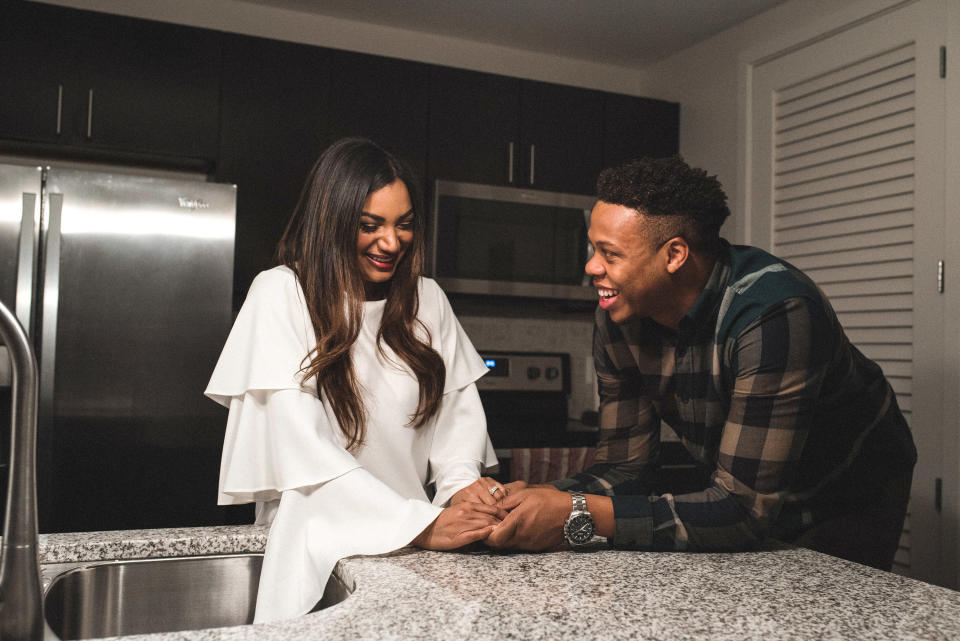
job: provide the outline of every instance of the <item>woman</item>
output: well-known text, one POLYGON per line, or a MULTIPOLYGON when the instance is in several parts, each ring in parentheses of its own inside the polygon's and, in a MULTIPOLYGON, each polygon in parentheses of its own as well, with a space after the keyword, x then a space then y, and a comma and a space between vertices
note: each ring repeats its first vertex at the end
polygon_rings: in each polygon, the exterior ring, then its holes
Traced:
POLYGON ((496 464, 474 382, 487 371, 436 283, 420 276, 424 258, 424 226, 415 182, 401 161, 367 139, 344 139, 327 148, 316 164, 278 247, 279 266, 259 274, 253 282, 205 393, 229 409, 220 476, 219 504, 257 502, 257 523, 271 523, 257 603, 256 622, 303 615, 319 600, 336 560, 350 555, 386 553, 409 544, 436 550, 453 549, 485 538, 504 514, 497 502, 505 495, 490 478, 480 478, 481 469, 496 464))

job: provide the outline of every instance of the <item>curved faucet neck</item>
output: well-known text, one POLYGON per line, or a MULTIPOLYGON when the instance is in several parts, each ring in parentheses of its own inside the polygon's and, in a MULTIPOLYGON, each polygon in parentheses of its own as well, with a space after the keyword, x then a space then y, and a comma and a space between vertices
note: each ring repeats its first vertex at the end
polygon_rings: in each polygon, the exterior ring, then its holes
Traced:
POLYGON ((11 439, 8 492, 0 562, 0 641, 41 641, 44 632, 42 598, 39 573, 36 480, 37 408, 39 382, 37 360, 26 333, 11 311, 0 301, 0 336, 10 356, 13 371, 11 439))

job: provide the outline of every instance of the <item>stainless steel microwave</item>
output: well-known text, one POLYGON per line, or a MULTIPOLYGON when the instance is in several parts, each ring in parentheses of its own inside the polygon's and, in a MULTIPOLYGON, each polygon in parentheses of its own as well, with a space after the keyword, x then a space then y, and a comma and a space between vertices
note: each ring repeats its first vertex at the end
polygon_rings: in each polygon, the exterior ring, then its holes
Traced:
POLYGON ((588 196, 546 191, 438 180, 435 184, 432 214, 429 227, 429 267, 432 275, 447 292, 456 293, 576 300, 594 300, 596 294, 583 270, 590 253, 587 231, 590 213, 597 199, 588 196))

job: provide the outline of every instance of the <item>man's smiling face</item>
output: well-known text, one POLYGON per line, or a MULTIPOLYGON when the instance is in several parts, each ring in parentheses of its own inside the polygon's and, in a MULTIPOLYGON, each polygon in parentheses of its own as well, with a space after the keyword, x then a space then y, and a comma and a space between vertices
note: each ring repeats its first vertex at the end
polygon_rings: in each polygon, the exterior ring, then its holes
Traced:
POLYGON ((585 272, 591 277, 600 297, 599 304, 615 323, 622 323, 633 317, 655 317, 666 308, 670 284, 666 267, 667 259, 662 245, 657 247, 658 239, 653 237, 653 226, 634 210, 624 206, 598 201, 592 211, 588 235, 595 252, 585 266, 585 272))

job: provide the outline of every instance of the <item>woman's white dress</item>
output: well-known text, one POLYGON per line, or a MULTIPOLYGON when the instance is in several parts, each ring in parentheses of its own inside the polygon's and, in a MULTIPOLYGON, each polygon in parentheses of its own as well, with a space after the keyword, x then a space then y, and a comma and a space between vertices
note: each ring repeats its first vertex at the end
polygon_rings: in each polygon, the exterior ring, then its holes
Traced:
POLYGON ((229 409, 219 483, 219 504, 257 503, 258 522, 272 522, 261 575, 256 614, 257 622, 293 617, 308 612, 320 598, 336 561, 347 556, 385 553, 405 546, 434 520, 453 494, 478 478, 484 468, 496 464, 475 382, 487 369, 457 321, 442 290, 432 279, 420 278, 418 318, 428 330, 432 347, 442 356, 447 371, 440 411, 420 429, 407 425, 417 405, 419 388, 415 376, 385 344, 386 360, 378 351, 375 340, 386 301, 365 302, 362 330, 350 353, 368 415, 365 444, 350 453, 330 405, 316 395, 316 379, 304 380, 300 370, 316 342, 300 286, 291 269, 280 266, 257 275, 236 320, 205 393, 229 409))

